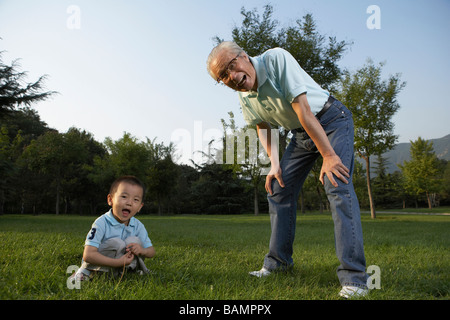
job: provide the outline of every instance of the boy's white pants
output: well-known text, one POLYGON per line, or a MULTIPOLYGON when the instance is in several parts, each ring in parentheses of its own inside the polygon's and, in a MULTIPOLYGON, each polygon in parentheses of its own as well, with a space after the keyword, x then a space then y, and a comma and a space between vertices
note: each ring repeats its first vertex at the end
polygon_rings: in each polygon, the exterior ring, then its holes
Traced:
MULTIPOLYGON (((141 241, 138 237, 132 236, 124 240, 117 238, 111 238, 100 244, 98 252, 105 256, 116 259, 121 257, 125 254, 125 250, 128 245, 132 243, 136 243, 142 245, 141 241)), ((112 272, 114 276, 115 276, 124 269, 120 267, 116 268, 95 265, 82 261, 81 268, 77 271, 89 275, 93 271, 112 272)), ((149 271, 146 267, 144 263, 142 258, 135 256, 133 260, 129 265, 124 267, 128 270, 141 270, 145 273, 149 273, 149 271)))

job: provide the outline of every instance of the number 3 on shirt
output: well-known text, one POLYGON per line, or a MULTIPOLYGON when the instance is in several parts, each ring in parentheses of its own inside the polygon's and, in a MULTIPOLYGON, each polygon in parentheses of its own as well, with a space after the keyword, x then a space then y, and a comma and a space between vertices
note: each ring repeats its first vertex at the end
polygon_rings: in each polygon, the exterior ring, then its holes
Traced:
POLYGON ((92 228, 90 234, 91 235, 87 238, 90 240, 92 240, 94 237, 96 232, 96 228, 92 228))

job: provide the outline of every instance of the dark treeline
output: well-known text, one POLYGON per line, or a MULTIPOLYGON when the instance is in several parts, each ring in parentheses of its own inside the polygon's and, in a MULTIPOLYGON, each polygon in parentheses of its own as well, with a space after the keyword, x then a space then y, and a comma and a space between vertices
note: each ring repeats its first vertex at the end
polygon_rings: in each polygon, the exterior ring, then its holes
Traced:
MULTIPOLYGON (((256 189, 253 181, 234 165, 211 163, 180 165, 174 161, 175 149, 172 144, 165 145, 154 140, 140 141, 127 132, 117 141, 108 138, 103 142, 96 141, 91 133, 72 127, 65 134, 49 128, 40 118, 36 111, 28 107, 11 111, 2 119, 0 135, 0 213, 40 214, 44 213, 98 215, 107 210, 106 196, 111 182, 120 175, 129 174, 135 175, 144 181, 147 189, 143 214, 234 214, 268 212, 263 176, 257 180, 256 189)), ((394 208, 427 206, 427 194, 410 192, 404 174, 400 171, 386 174, 384 158, 379 158, 375 163, 377 176, 373 178, 374 198, 378 208, 394 208)), ((299 199, 299 209, 303 212, 329 210, 328 202, 318 179, 321 164, 319 160, 308 178, 299 199)), ((432 206, 448 204, 450 199, 448 190, 449 166, 447 161, 441 160, 436 163, 436 172, 442 177, 431 192, 432 206)), ((357 163, 354 175, 354 183, 363 209, 369 207, 365 171, 361 164, 357 163)))
MULTIPOLYGON (((2 120, 0 136, 1 161, 0 166, 1 181, 0 188, 0 213, 22 213, 39 214, 43 213, 86 214, 98 215, 107 209, 106 198, 111 182, 120 175, 130 174, 138 176, 145 184, 147 189, 144 207, 142 213, 171 214, 193 213, 222 214, 236 214, 253 211, 253 190, 246 179, 241 179, 231 166, 215 164, 187 165, 178 165, 173 160, 175 151, 172 144, 167 146, 154 140, 140 141, 127 133, 115 141, 108 138, 102 143, 95 140, 89 132, 71 127, 65 134, 49 128, 40 118, 37 112, 29 108, 22 108, 10 112, 2 120)), ((263 211, 267 203, 262 195, 260 207, 263 211)))

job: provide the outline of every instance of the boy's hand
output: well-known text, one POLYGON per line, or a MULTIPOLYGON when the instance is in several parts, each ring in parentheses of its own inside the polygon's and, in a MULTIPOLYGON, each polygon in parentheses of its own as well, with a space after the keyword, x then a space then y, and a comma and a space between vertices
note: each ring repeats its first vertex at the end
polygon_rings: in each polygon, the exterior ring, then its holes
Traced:
POLYGON ((128 266, 133 260, 134 259, 134 255, 130 252, 127 252, 121 257, 119 259, 122 266, 124 265, 128 266))
POLYGON ((132 243, 128 245, 126 249, 126 252, 138 256, 142 255, 143 251, 143 250, 142 246, 136 243, 132 243))

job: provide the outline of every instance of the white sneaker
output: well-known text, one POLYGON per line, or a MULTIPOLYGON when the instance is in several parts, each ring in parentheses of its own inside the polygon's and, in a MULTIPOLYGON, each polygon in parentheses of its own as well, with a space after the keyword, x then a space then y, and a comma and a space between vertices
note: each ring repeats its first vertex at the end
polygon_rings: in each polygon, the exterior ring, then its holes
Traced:
POLYGON ((91 277, 81 272, 74 272, 69 278, 72 282, 77 281, 81 282, 84 281, 89 281, 91 277))
POLYGON ((270 275, 271 273, 270 271, 263 267, 261 270, 257 271, 253 271, 249 273, 249 274, 260 278, 265 277, 270 275))
POLYGON ((358 298, 363 297, 367 295, 369 291, 366 289, 354 286, 343 286, 342 290, 339 292, 339 296, 343 297, 347 299, 352 298, 358 298))

